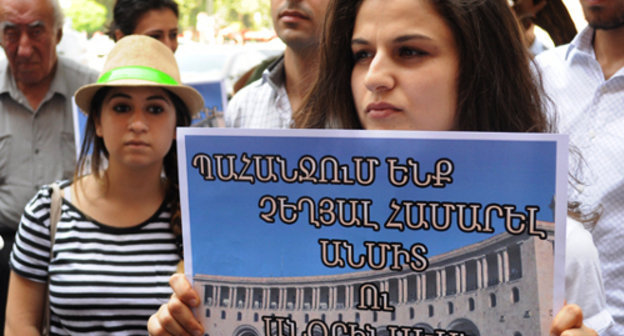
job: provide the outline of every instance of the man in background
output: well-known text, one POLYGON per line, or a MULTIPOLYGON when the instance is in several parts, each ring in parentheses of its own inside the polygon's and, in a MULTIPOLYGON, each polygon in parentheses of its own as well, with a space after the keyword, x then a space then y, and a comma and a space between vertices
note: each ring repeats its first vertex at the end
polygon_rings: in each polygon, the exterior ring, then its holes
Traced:
POLYGON ((570 135, 570 143, 581 152, 582 160, 570 160, 571 173, 581 181, 570 193, 570 201, 579 201, 585 213, 602 208, 602 213, 595 226, 591 229, 594 241, 598 249, 605 285, 607 304, 616 324, 605 335, 619 336, 624 335, 624 287, 621 282, 624 277, 624 173, 624 95, 624 0, 599 1, 581 0, 584 13, 589 25, 574 38, 571 43, 540 54, 536 59, 541 70, 546 92, 551 100, 559 132, 570 135))
POLYGON ((76 160, 72 112, 72 97, 77 87, 97 80, 97 72, 57 56, 56 47, 62 36, 63 15, 58 0, 0 0, 0 40, 7 59, 0 62, 0 235, 4 243, 0 253, 0 329, 3 334, 9 271, 8 260, 21 214, 27 202, 42 185, 63 178, 71 178, 76 160))
POLYGON ((229 103, 225 116, 226 126, 231 127, 256 128, 289 128, 292 123, 292 111, 297 110, 317 76, 319 60, 319 47, 328 0, 271 0, 271 13, 275 30, 280 39, 287 45, 284 54, 268 66, 261 78, 237 92, 229 103))

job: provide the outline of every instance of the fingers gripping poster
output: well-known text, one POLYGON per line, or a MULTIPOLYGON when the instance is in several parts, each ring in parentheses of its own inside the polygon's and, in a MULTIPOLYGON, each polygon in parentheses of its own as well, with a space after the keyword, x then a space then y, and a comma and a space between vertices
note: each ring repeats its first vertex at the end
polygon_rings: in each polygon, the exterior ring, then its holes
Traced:
POLYGON ((567 138, 559 135, 501 134, 453 132, 390 132, 318 130, 260 130, 179 128, 177 138, 186 272, 202 300, 195 313, 210 336, 298 335, 305 336, 354 335, 429 336, 546 335, 554 312, 563 304, 563 256, 565 233, 567 173, 567 138))

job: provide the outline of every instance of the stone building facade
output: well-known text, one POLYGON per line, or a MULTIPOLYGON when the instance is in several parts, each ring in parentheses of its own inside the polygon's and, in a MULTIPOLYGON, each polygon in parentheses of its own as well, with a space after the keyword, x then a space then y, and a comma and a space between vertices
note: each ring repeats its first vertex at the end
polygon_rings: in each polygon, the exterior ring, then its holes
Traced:
POLYGON ((274 335, 297 335, 314 336, 319 335, 398 336, 453 335, 488 336, 494 335, 523 336, 547 335, 552 314, 553 257, 554 223, 539 223, 541 229, 549 233, 545 241, 533 236, 502 233, 475 244, 432 257, 428 268, 422 272, 414 272, 406 267, 401 271, 363 271, 340 275, 279 278, 247 278, 198 275, 194 278, 195 286, 203 300, 203 306, 198 313, 210 336, 258 336, 267 334, 267 330, 274 335))

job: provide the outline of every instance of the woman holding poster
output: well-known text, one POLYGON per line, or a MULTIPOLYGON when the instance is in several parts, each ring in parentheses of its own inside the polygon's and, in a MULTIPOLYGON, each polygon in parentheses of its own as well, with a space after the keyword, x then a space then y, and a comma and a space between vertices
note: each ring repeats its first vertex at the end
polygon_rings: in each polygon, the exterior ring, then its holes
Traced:
POLYGON ((12 256, 6 331, 8 335, 38 334, 42 328, 44 309, 50 312, 49 334, 60 335, 77 334, 104 335, 148 334, 145 325, 148 318, 172 293, 167 281, 176 270, 180 260, 179 200, 175 138, 176 127, 189 125, 192 116, 204 104, 200 94, 192 88, 180 84, 179 71, 171 50, 156 40, 145 36, 133 35, 121 39, 110 52, 98 82, 81 87, 75 94, 77 105, 88 114, 86 133, 74 180, 60 182, 60 191, 55 192, 48 186, 42 188, 26 207, 18 231, 12 256), (55 231, 50 229, 52 208, 51 198, 57 195, 62 198, 57 208, 60 212, 55 231), (43 303, 49 298, 49 310, 43 303))
MULTIPOLYGON (((363 0, 359 1, 334 0, 328 12, 328 22, 323 43, 320 75, 303 109, 293 116, 298 128, 388 129, 447 131, 453 130, 497 132, 549 132, 550 125, 543 111, 542 91, 535 83, 527 51, 522 42, 517 23, 506 1, 363 0)), ((596 335, 595 330, 607 329, 613 321, 606 309, 596 250, 589 234, 578 221, 569 220, 567 236, 571 247, 582 250, 566 261, 566 294, 568 301, 580 305, 566 305, 554 319, 551 328, 552 335, 596 335), (585 282, 584 293, 577 286, 581 279, 585 282)), ((183 276, 174 276, 170 281, 175 293, 171 300, 150 318, 149 329, 153 335, 177 335, 200 332, 203 328, 194 318, 188 306, 195 306, 200 299, 183 276)))
MULTIPOLYGON (((294 119, 300 128, 343 128, 507 132, 548 132, 552 129, 544 113, 544 97, 540 87, 536 85, 530 66, 530 58, 522 42, 517 24, 505 1, 453 1, 395 0, 390 2, 378 0, 350 1, 337 0, 331 10, 321 69, 337 69, 330 71, 322 71, 306 105, 294 119), (346 30, 351 34, 338 34, 346 30)), ((606 308, 597 252, 589 234, 578 221, 569 219, 567 232, 566 299, 583 307, 586 323, 600 332, 613 322, 606 308), (582 292, 579 286, 581 279, 588 280, 582 292)), ((552 334, 559 335, 564 329, 573 334, 591 335, 596 333, 581 323, 583 316, 577 305, 567 305, 555 318, 552 325, 552 334)), ((578 219, 586 219, 570 205, 569 213, 578 219)))

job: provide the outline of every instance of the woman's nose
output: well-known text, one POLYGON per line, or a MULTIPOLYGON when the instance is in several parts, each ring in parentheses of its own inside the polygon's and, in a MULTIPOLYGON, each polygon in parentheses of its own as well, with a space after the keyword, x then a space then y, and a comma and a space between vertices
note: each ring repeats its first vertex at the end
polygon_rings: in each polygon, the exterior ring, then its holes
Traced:
POLYGON ((391 61, 383 52, 377 52, 372 59, 365 77, 365 87, 372 92, 380 92, 389 90, 393 88, 395 84, 395 80, 392 72, 391 61))
POLYGON ((145 114, 141 111, 135 111, 132 115, 129 122, 129 126, 131 131, 136 132, 142 132, 147 130, 148 128, 147 121, 145 117, 145 114))

